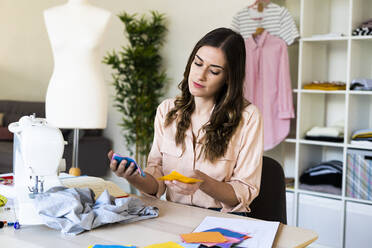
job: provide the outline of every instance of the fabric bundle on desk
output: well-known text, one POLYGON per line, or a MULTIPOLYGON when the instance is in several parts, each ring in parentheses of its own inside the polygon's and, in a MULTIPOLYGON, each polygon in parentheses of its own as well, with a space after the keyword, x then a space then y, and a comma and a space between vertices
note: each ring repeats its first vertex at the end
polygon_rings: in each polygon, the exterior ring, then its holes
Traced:
POLYGON ((94 194, 92 190, 88 188, 79 189, 62 187, 53 187, 45 193, 37 195, 35 199, 35 205, 39 214, 45 222, 48 227, 59 230, 63 233, 75 235, 85 231, 93 229, 104 224, 120 222, 129 223, 158 216, 158 210, 156 207, 146 206, 140 199, 131 197, 123 198, 115 198, 109 195, 106 189, 95 202, 94 198, 94 194))
POLYGON ((335 194, 340 195, 341 193, 342 180, 343 166, 342 161, 334 160, 326 161, 320 163, 305 170, 300 177, 300 188, 303 189, 321 192, 335 194))

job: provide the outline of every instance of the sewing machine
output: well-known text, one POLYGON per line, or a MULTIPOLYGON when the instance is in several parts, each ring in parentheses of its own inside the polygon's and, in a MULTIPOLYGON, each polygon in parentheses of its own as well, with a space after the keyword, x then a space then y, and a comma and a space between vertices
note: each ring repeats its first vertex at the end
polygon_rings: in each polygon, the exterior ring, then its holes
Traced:
POLYGON ((58 177, 58 171, 61 161, 64 149, 64 142, 62 134, 60 130, 48 124, 44 118, 36 118, 34 116, 23 116, 20 120, 9 125, 9 129, 14 135, 13 160, 13 168, 16 199, 15 203, 16 217, 21 225, 32 225, 45 224, 37 213, 33 200, 37 194, 41 194, 52 187, 62 185, 58 177))

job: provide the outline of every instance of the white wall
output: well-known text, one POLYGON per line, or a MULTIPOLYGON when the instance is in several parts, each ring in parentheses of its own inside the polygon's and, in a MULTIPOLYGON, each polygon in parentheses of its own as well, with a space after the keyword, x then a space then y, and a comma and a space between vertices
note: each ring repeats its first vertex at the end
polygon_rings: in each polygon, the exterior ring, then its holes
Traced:
MULTIPOLYGON (((48 84, 53 68, 53 58, 42 15, 43 10, 67 2, 60 0, 0 0, 0 99, 39 101, 44 101, 48 84)), ((108 10, 114 14, 108 29, 103 46, 102 53, 102 58, 107 50, 118 49, 127 42, 123 35, 124 27, 116 15, 123 11, 133 13, 148 14, 150 10, 156 10, 166 15, 169 31, 162 52, 170 84, 167 96, 174 96, 178 93, 177 86, 182 77, 184 68, 191 50, 197 41, 206 33, 214 28, 224 26, 229 28, 233 15, 246 5, 246 0, 226 1, 222 0, 144 0, 91 0, 92 4, 108 10)), ((110 84, 111 78, 109 67, 102 64, 110 94, 108 125, 104 135, 113 140, 114 150, 124 154, 126 150, 120 134, 120 129, 117 125, 120 121, 120 115, 112 106, 113 88, 110 84)), ((295 6, 299 0, 287 0, 289 4, 295 6)), ((285 4, 278 0, 279 4, 285 4)))

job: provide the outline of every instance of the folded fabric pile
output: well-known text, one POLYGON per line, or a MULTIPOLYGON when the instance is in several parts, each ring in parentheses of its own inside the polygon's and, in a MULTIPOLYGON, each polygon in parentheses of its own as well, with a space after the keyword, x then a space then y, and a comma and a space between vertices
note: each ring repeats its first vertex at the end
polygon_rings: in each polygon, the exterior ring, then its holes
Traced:
POLYGON ((344 138, 344 130, 343 121, 341 121, 332 126, 327 127, 315 126, 313 127, 308 131, 306 133, 305 139, 310 140, 324 141, 335 142, 343 142, 344 138))
POLYGON ((157 244, 150 245, 143 248, 205 248, 210 247, 217 248, 215 247, 224 248, 229 248, 233 246, 238 246, 238 244, 247 239, 251 237, 246 234, 242 233, 222 228, 215 228, 207 230, 201 232, 196 232, 185 234, 180 235, 183 241, 184 242, 173 242, 173 241, 157 244))
POLYGON ((360 78, 358 79, 353 79, 350 86, 350 90, 359 90, 368 91, 372 90, 372 79, 364 78, 360 78))
POLYGON ((325 161, 320 163, 305 170, 300 177, 300 188, 303 189, 321 192, 335 194, 340 195, 341 193, 342 181, 343 165, 341 161, 335 160, 331 160, 329 161, 325 161))
POLYGON ((303 89, 312 90, 344 90, 346 89, 346 85, 345 82, 337 81, 315 81, 308 83, 303 86, 303 89))
POLYGON ((354 30, 353 29, 352 35, 355 36, 363 36, 372 35, 372 19, 370 19, 362 23, 359 27, 354 30))
POLYGON ((77 188, 55 187, 42 194, 35 196, 35 206, 39 214, 47 225, 54 229, 61 230, 62 233, 74 235, 90 230, 102 225, 119 222, 125 223, 129 223, 145 219, 157 217, 159 212, 156 207, 146 206, 140 199, 132 197, 122 198, 115 198, 109 195, 107 189, 95 200, 93 191, 88 188, 77 188))
POLYGON ((234 245, 237 245, 246 239, 251 238, 247 234, 241 233, 234 231, 222 228, 212 228, 214 229, 209 229, 202 232, 197 232, 186 234, 182 234, 180 235, 183 241, 180 245, 185 247, 189 247, 185 244, 199 244, 199 247, 212 247, 229 248, 234 245))
POLYGON ((212 229, 206 230, 202 232, 197 232, 182 234, 180 235, 183 242, 176 242, 178 243, 172 241, 163 243, 146 246, 143 248, 205 248, 209 247, 218 248, 229 248, 233 246, 238 248, 239 243, 251 237, 246 234, 230 230, 223 228, 214 228, 212 229))
POLYGON ((372 129, 361 129, 354 132, 353 133, 351 139, 351 144, 356 145, 368 146, 372 146, 372 129))

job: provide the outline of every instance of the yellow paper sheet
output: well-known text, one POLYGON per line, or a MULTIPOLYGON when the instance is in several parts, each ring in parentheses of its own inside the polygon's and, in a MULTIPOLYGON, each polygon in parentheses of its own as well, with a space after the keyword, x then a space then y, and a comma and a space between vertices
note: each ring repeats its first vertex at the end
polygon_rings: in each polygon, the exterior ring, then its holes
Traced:
POLYGON ((189 243, 223 243, 229 241, 219 232, 194 232, 196 233, 182 234, 180 235, 184 241, 184 242, 189 243))
POLYGON ((171 173, 165 176, 158 178, 158 180, 176 180, 185 183, 191 183, 202 182, 203 180, 192 178, 187 177, 175 171, 172 171, 171 173))
POLYGON ((174 242, 170 241, 170 242, 161 243, 159 244, 155 244, 144 247, 145 248, 182 248, 184 247, 174 242))

